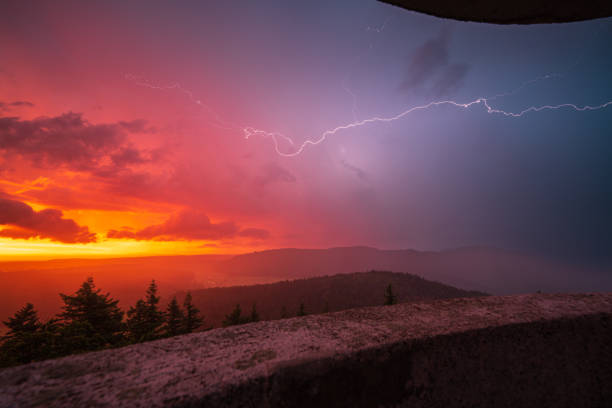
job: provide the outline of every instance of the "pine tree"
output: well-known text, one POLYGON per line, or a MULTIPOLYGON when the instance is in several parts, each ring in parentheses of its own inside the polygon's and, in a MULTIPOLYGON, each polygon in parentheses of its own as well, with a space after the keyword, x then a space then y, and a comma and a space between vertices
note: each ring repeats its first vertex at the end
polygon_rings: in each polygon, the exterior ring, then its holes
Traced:
POLYGON ((280 318, 283 319, 288 317, 288 314, 285 306, 283 306, 282 305, 280 318))
POLYGON ((329 303, 327 300, 324 305, 323 313, 329 313, 329 303))
POLYGON ((184 333, 185 316, 176 299, 174 296, 171 301, 168 305, 166 313, 166 320, 164 330, 166 336, 173 336, 184 333))
POLYGON ((70 349, 63 348, 62 334, 61 330, 63 326, 59 325, 59 319, 51 319, 44 323, 40 322, 37 313, 32 304, 28 303, 25 307, 16 312, 8 321, 3 322, 9 329, 6 335, 1 338, 0 349, 0 367, 5 367, 62 356, 74 352, 70 349))
POLYGON ((129 309, 127 313, 127 325, 129 336, 129 340, 134 343, 150 340, 154 338, 151 334, 150 322, 148 320, 148 308, 145 301, 141 299, 139 299, 134 306, 129 309))
POLYGON ((225 319, 223 322, 223 326, 225 327, 229 326, 242 324, 245 323, 245 318, 241 316, 242 310, 241 312, 241 308, 239 304, 237 304, 230 314, 226 315, 225 319))
POLYGON ((302 303, 300 303, 299 309, 297 315, 298 316, 305 316, 306 314, 305 309, 303 301, 302 303))
POLYGON ((122 322, 123 313, 117 305, 118 301, 111 298, 109 293, 101 294, 101 289, 96 289, 93 278, 89 277, 73 295, 60 294, 64 304, 63 311, 60 315, 63 325, 62 330, 65 332, 61 335, 67 343, 66 347, 79 351, 93 350, 111 345, 118 345, 122 340, 124 327, 122 322))
POLYGON ((28 303, 16 312, 14 316, 3 322, 9 329, 6 335, 2 337, 2 342, 0 346, 0 367, 3 367, 35 361, 39 356, 39 332, 42 326, 36 311, 31 303, 28 303))
POLYGON ((41 360, 58 357, 74 353, 74 350, 64 348, 66 343, 63 337, 64 326, 61 324, 61 320, 57 318, 50 318, 47 322, 43 323, 37 332, 38 338, 37 346, 39 351, 36 360, 41 360))
POLYGON ((385 290, 384 301, 384 305, 391 305, 396 304, 397 300, 397 296, 393 293, 392 286, 390 283, 385 290))
POLYGON ((192 300, 192 296, 190 292, 187 292, 183 305, 185 310, 183 329, 185 333, 192 333, 203 325, 204 321, 203 317, 200 316, 200 311, 193 305, 192 300))
POLYGON ((135 306, 130 308, 128 312, 128 317, 127 324, 131 342, 141 342, 153 340, 159 338, 161 334, 160 329, 164 322, 164 313, 158 307, 160 299, 157 295, 157 285, 153 279, 147 291, 145 300, 139 299, 135 306))
POLYGON ((260 319, 258 312, 257 312, 255 303, 253 303, 250 318, 250 322, 258 322, 260 319))
POLYGON ((3 321, 3 324, 7 326, 10 329, 4 338, 10 338, 25 333, 33 333, 40 329, 41 325, 42 325, 39 319, 36 311, 31 303, 28 303, 15 313, 13 317, 9 317, 8 321, 3 321))

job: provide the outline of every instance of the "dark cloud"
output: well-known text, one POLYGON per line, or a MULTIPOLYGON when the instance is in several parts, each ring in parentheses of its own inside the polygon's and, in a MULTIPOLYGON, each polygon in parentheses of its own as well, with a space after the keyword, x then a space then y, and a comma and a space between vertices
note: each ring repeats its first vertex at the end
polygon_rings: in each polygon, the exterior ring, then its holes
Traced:
POLYGON ((354 173, 361 180, 366 180, 367 176, 366 172, 362 169, 347 162, 343 160, 342 159, 341 163, 346 169, 354 173))
POLYGON ((11 102, 9 103, 0 101, 0 112, 4 111, 8 111, 14 108, 29 107, 33 107, 34 105, 33 103, 26 101, 17 101, 11 102))
POLYGON ((181 203, 180 194, 180 187, 168 182, 166 178, 146 172, 140 172, 129 169, 125 169, 118 174, 113 167, 97 169, 93 174, 101 178, 100 182, 101 188, 111 195, 116 196, 136 198, 147 201, 181 203))
POLYGON ((137 120, 127 121, 119 121, 118 124, 120 126, 127 130, 127 131, 136 133, 137 132, 144 132, 148 130, 147 125, 147 121, 143 119, 135 119, 137 120))
POLYGON ((128 132, 135 133, 153 133, 157 132, 157 128, 149 125, 148 121, 143 119, 137 119, 129 121, 120 121, 116 123, 128 132))
POLYGON ((256 239, 261 240, 266 239, 270 237, 270 232, 264 229, 254 228, 245 228, 240 231, 238 235, 244 237, 256 239))
POLYGON ((260 175, 256 178, 256 183, 262 186, 277 182, 292 183, 296 181, 295 176, 291 172, 286 169, 275 163, 269 163, 261 167, 262 171, 260 175))
POLYGON ((424 90, 432 93, 436 96, 440 96, 445 95, 454 90, 459 86, 469 70, 469 66, 464 63, 452 63, 449 58, 449 48, 451 37, 451 29, 445 28, 435 37, 426 41, 414 52, 409 61, 405 77, 400 86, 400 90, 406 91, 415 90, 424 90))
POLYGON ((449 94, 460 86, 469 69, 469 65, 462 63, 450 64, 445 68, 443 74, 438 79, 436 83, 432 85, 432 90, 436 96, 441 96, 449 94))
POLYGON ((233 237, 237 235, 240 229, 235 223, 231 222, 212 223, 206 214, 198 211, 184 211, 160 224, 152 225, 140 230, 135 231, 126 229, 120 230, 110 230, 107 234, 107 238, 143 240, 158 240, 162 241, 181 240, 197 240, 210 239, 214 240, 233 237))
POLYGON ((444 29, 437 37, 428 40, 420 46, 419 46, 410 59, 406 73, 406 77, 400 87, 403 90, 409 90, 413 88, 418 87, 431 78, 443 67, 448 64, 448 47, 450 36, 448 29, 444 29))
POLYGON ((127 146, 109 155, 114 165, 123 168, 133 164, 139 164, 147 162, 148 158, 144 157, 141 151, 131 146, 127 146))
POLYGON ((6 156, 12 155, 29 161, 37 167, 56 167, 63 166, 80 171, 103 171, 114 173, 130 165, 139 164, 151 160, 150 154, 132 146, 127 139, 128 132, 146 131, 146 122, 140 120, 105 124, 93 124, 84 119, 82 114, 70 112, 54 117, 42 117, 31 120, 23 120, 17 117, 0 117, 0 153, 6 156))
POLYGON ((76 188, 67 187, 55 185, 49 185, 45 186, 38 186, 38 188, 27 190, 19 193, 19 197, 27 201, 31 201, 39 203, 43 203, 48 206, 58 207, 65 210, 82 209, 90 209, 116 211, 128 211, 132 208, 123 200, 117 200, 112 196, 108 194, 103 194, 92 186, 88 186, 87 191, 82 191, 76 188))
POLYGON ((16 239, 45 238, 64 243, 87 243, 96 241, 96 235, 90 232, 88 228, 84 226, 80 226, 73 220, 64 218, 61 211, 54 209, 47 209, 39 211, 35 211, 28 205, 19 201, 7 198, 5 194, 0 197, 0 225, 6 225, 10 227, 0 230, 0 236, 16 239))

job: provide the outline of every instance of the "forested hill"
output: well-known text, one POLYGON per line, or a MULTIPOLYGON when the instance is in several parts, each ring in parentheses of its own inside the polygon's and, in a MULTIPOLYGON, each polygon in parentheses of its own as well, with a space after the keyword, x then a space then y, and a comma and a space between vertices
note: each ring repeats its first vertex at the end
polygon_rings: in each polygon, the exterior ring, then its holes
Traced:
MULTIPOLYGON (((385 299, 385 290, 390 283, 399 303, 433 299, 482 296, 487 295, 481 292, 461 290, 454 287, 431 281, 410 274, 379 271, 365 272, 310 278, 267 284, 200 289, 192 292, 193 302, 202 312, 208 325, 215 327, 221 326, 225 316, 239 303, 244 314, 250 314, 254 304, 261 320, 265 320, 296 316, 302 303, 306 314, 338 311, 358 307, 382 305, 385 299)), ((183 298, 184 293, 178 293, 179 300, 183 298)))

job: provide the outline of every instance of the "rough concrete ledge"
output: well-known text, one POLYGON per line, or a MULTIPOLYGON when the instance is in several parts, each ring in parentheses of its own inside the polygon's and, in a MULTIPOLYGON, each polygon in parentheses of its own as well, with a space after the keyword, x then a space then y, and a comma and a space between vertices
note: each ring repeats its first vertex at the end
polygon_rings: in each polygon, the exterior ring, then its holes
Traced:
POLYGON ((112 350, 90 353, 0 370, 0 407, 82 407, 317 406, 432 406, 436 407, 469 406, 553 406, 557 407, 604 406, 612 401, 612 294, 547 295, 549 294, 457 299, 382 307, 355 309, 342 312, 250 324, 188 335, 112 350))

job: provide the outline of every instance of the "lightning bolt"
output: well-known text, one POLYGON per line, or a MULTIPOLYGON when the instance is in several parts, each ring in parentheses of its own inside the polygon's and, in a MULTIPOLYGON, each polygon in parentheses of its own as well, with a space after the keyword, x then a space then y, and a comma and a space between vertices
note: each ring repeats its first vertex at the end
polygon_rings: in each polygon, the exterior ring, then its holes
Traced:
POLYGON ((381 117, 377 116, 341 125, 323 132, 317 138, 306 140, 293 151, 288 153, 280 150, 277 137, 281 137, 295 145, 290 138, 277 132, 273 133, 251 127, 247 127, 242 129, 245 138, 248 139, 252 136, 260 136, 272 139, 277 154, 284 157, 295 157, 302 153, 307 146, 315 146, 325 141, 329 136, 333 136, 339 132, 373 123, 387 123, 396 121, 401 119, 415 111, 428 109, 436 106, 447 105, 466 109, 476 105, 482 105, 488 114, 500 114, 509 117, 520 117, 530 112, 539 112, 545 110, 555 110, 564 108, 568 108, 578 111, 593 111, 603 109, 612 105, 612 100, 599 105, 594 106, 588 105, 580 106, 570 103, 566 103, 555 105, 532 106, 519 112, 511 112, 493 108, 489 103, 489 98, 478 98, 466 103, 461 103, 451 100, 435 101, 422 105, 412 107, 394 116, 386 117, 381 117))
POLYGON ((197 105, 207 112, 212 118, 211 124, 219 128, 233 130, 240 129, 241 127, 225 120, 207 104, 203 102, 195 96, 193 92, 183 87, 180 83, 176 82, 166 85, 157 84, 147 80, 139 76, 127 73, 123 75, 125 79, 134 83, 139 86, 157 90, 175 90, 186 95, 191 102, 197 105))
MULTIPOLYGON (((249 139, 254 136, 268 138, 272 140, 275 152, 281 157, 294 157, 299 155, 309 146, 313 146, 323 143, 327 138, 340 132, 376 123, 388 123, 400 120, 416 111, 424 110, 443 105, 448 105, 458 108, 467 109, 477 106, 482 106, 486 113, 502 115, 506 117, 517 118, 529 113, 550 110, 569 109, 579 112, 600 110, 612 106, 612 100, 598 105, 585 105, 581 106, 571 103, 565 103, 554 105, 531 106, 521 111, 515 112, 503 110, 492 106, 491 101, 517 94, 526 88, 540 81, 562 78, 579 64, 586 54, 586 50, 577 60, 561 73, 549 73, 526 81, 510 91, 486 97, 480 97, 464 103, 451 100, 432 101, 426 104, 409 108, 393 116, 375 116, 365 119, 358 119, 357 110, 357 95, 348 87, 352 74, 352 70, 347 74, 341 84, 343 89, 351 96, 352 104, 351 110, 353 122, 347 123, 324 131, 315 138, 306 140, 297 146, 292 138, 280 132, 273 132, 249 126, 242 126, 226 120, 208 105, 195 96, 194 92, 187 89, 177 82, 166 85, 161 85, 147 80, 137 75, 125 74, 124 78, 140 86, 160 90, 174 90, 186 95, 189 100, 206 111, 211 120, 211 124, 219 128, 241 132, 245 139, 249 139), (288 152, 281 149, 280 144, 281 140, 292 146, 292 151, 288 152)), ((378 35, 384 31, 392 17, 387 17, 380 26, 366 26, 365 31, 374 33, 378 35)), ((599 28, 594 35, 599 36, 604 29, 604 25, 600 24, 599 28)), ((364 55, 358 55, 355 62, 359 61, 364 55)), ((369 51, 374 47, 370 39, 369 51)))
POLYGON ((536 82, 561 76, 561 74, 549 74, 524 82, 518 87, 511 91, 487 97, 482 97, 463 103, 450 100, 433 101, 426 104, 412 107, 393 116, 376 116, 340 125, 324 131, 316 138, 306 140, 296 147, 295 143, 292 138, 279 132, 272 132, 249 126, 239 126, 224 120, 213 110, 194 96, 193 92, 184 88, 178 83, 163 86, 154 84, 127 73, 125 77, 140 86, 162 90, 177 90, 187 95, 192 102, 200 106, 210 113, 213 118, 213 124, 221 128, 241 131, 245 139, 257 136, 271 139, 273 143, 275 152, 281 157, 294 157, 299 155, 309 146, 313 146, 323 143, 327 138, 340 132, 375 123, 388 123, 400 120, 416 111, 425 110, 435 107, 445 105, 466 109, 476 106, 483 106, 487 114, 497 114, 509 117, 517 118, 531 112, 538 112, 546 110, 571 109, 579 112, 600 110, 612 105, 612 100, 598 105, 585 105, 581 106, 571 103, 551 105, 532 106, 521 111, 515 112, 498 109, 491 106, 490 101, 503 97, 516 94, 526 87, 536 82), (294 150, 290 152, 283 151, 278 143, 281 139, 293 146, 294 150))
POLYGON ((383 23, 383 24, 377 27, 369 26, 367 26, 365 30, 368 31, 379 33, 383 32, 385 29, 388 23, 392 18, 393 17, 387 17, 383 23))
MULTIPOLYGON (((518 118, 528 113, 568 108, 579 112, 600 110, 612 105, 612 101, 608 101, 602 104, 593 106, 589 105, 580 106, 570 103, 551 105, 533 106, 518 112, 514 112, 497 109, 491 106, 490 102, 497 99, 515 95, 530 86, 541 81, 564 78, 571 70, 577 66, 584 57, 585 52, 565 70, 558 72, 552 72, 526 81, 510 91, 486 97, 481 97, 465 103, 456 102, 451 100, 433 101, 423 105, 412 107, 394 116, 386 117, 376 116, 361 120, 357 120, 357 96, 347 85, 352 75, 352 69, 341 83, 342 87, 351 97, 352 104, 351 108, 353 122, 338 126, 324 131, 316 139, 308 139, 291 152, 282 151, 279 146, 279 137, 295 146, 294 142, 290 137, 278 132, 269 132, 249 126, 241 129, 246 140, 254 136, 270 138, 273 142, 275 152, 282 157, 294 157, 299 155, 309 146, 314 146, 324 142, 327 138, 340 132, 374 123, 387 123, 397 121, 418 110, 423 110, 442 105, 449 105, 459 108, 467 109, 476 105, 483 106, 488 114, 498 114, 508 117, 518 118)), ((392 17, 388 17, 379 27, 368 26, 365 30, 379 34, 383 32, 392 17)), ((360 54, 356 59, 355 64, 364 56, 360 54)), ((370 40, 369 51, 374 47, 370 40)), ((600 26, 599 33, 604 27, 600 26)))
POLYGON ((352 77, 352 72, 350 72, 344 79, 342 82, 342 87, 351 97, 352 103, 351 110, 354 122, 355 121, 357 121, 357 97, 353 91, 347 86, 347 82, 350 81, 351 75, 352 77))
MULTIPOLYGON (((351 80, 353 72, 352 68, 343 79, 341 84, 343 89, 346 93, 350 95, 352 103, 351 110, 354 121, 357 121, 357 98, 356 94, 352 91, 348 85, 351 80)), ((365 29, 366 32, 372 32, 378 34, 382 33, 385 29, 392 17, 388 16, 380 26, 367 26, 365 29)), ((369 40, 369 46, 366 54, 362 53, 357 56, 351 65, 351 67, 354 67, 374 49, 374 44, 371 38, 369 40)))
POLYGON ((527 87, 541 81, 551 79, 558 78, 562 78, 565 76, 560 73, 556 73, 552 73, 546 74, 529 80, 524 82, 519 86, 511 91, 491 96, 486 98, 488 100, 495 100, 495 99, 514 95, 518 93, 527 87))

